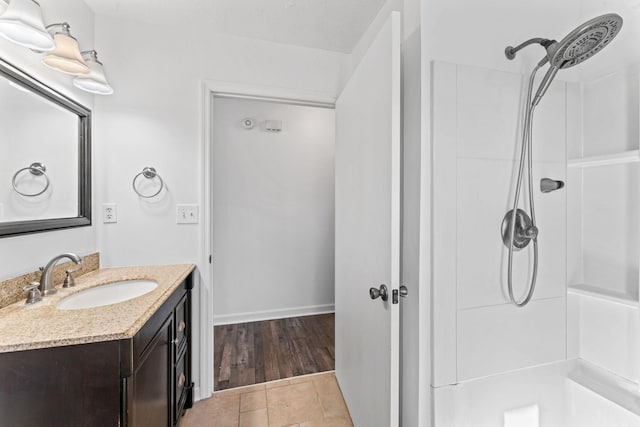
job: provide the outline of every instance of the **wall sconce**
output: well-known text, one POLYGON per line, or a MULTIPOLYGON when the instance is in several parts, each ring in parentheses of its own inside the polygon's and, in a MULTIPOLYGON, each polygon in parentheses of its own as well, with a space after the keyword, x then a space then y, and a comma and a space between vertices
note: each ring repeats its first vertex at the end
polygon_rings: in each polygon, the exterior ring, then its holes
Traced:
POLYGON ((108 82, 105 75, 103 65, 97 58, 97 52, 93 50, 81 52, 82 57, 90 69, 90 73, 85 75, 80 75, 74 78, 73 83, 79 89, 96 94, 105 95, 109 95, 113 93, 113 89, 108 82))
POLYGON ((55 48, 49 52, 42 58, 42 62, 49 67, 57 71, 72 75, 89 74, 90 70, 84 61, 80 52, 77 40, 70 34, 70 27, 68 23, 49 24, 46 29, 54 32, 53 39, 55 43, 55 48))
POLYGON ((42 12, 39 4, 34 0, 12 0, 4 13, 0 17, 0 36, 12 42, 25 47, 43 52, 52 51, 55 47, 54 40, 44 27, 42 12))

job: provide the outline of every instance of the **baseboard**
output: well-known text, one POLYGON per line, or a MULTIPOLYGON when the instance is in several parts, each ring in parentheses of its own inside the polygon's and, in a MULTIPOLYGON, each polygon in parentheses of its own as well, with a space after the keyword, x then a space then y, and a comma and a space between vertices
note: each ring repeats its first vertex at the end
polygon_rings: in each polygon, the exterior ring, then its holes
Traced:
POLYGON ((214 315, 214 326, 250 322, 275 319, 295 317, 321 314, 332 313, 336 310, 334 304, 326 304, 322 305, 308 306, 289 308, 241 313, 221 315, 214 315))
POLYGON ((211 396, 203 397, 200 394, 200 390, 201 390, 199 386, 194 386, 193 392, 194 396, 193 398, 195 403, 196 402, 211 396))

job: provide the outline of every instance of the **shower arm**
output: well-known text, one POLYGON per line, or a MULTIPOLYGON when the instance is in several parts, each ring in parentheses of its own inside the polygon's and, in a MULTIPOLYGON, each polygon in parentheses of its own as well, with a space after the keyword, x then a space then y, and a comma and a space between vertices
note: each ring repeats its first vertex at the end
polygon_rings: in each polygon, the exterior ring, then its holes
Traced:
MULTIPOLYGON (((507 46, 504 51, 507 59, 512 60, 515 58, 517 52, 522 49, 532 44, 539 44, 547 49, 557 41, 541 38, 532 38, 514 47, 512 46, 507 46)), ((548 59, 545 57, 541 62, 540 66, 544 65, 548 59)))

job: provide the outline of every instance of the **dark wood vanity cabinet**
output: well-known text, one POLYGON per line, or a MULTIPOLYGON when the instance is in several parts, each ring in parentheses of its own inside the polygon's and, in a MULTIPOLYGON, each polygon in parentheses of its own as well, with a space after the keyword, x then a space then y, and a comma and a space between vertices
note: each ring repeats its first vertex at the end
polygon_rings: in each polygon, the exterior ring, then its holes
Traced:
POLYGON ((123 362, 123 394, 126 398, 123 402, 124 418, 123 425, 136 427, 177 426, 184 412, 193 405, 193 386, 191 372, 191 278, 190 276, 160 308, 128 344, 132 349, 125 354, 130 354, 132 358, 123 362))
POLYGON ((193 386, 191 370, 191 300, 192 278, 190 274, 146 323, 132 339, 5 353, 0 354, 0 426, 40 427, 71 426, 173 427, 178 425, 186 409, 191 407, 193 402, 193 386))

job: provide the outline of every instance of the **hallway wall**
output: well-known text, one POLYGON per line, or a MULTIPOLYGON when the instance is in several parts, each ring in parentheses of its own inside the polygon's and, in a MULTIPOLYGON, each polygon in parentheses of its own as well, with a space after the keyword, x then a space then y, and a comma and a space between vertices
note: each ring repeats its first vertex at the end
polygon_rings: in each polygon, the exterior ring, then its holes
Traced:
POLYGON ((334 307, 334 173, 335 115, 332 109, 244 99, 216 98, 213 107, 213 250, 214 324, 234 323, 332 311, 334 307), (282 122, 282 132, 265 131, 265 120, 278 120, 282 122), (253 118, 254 127, 246 130, 241 123, 244 118, 253 118))

